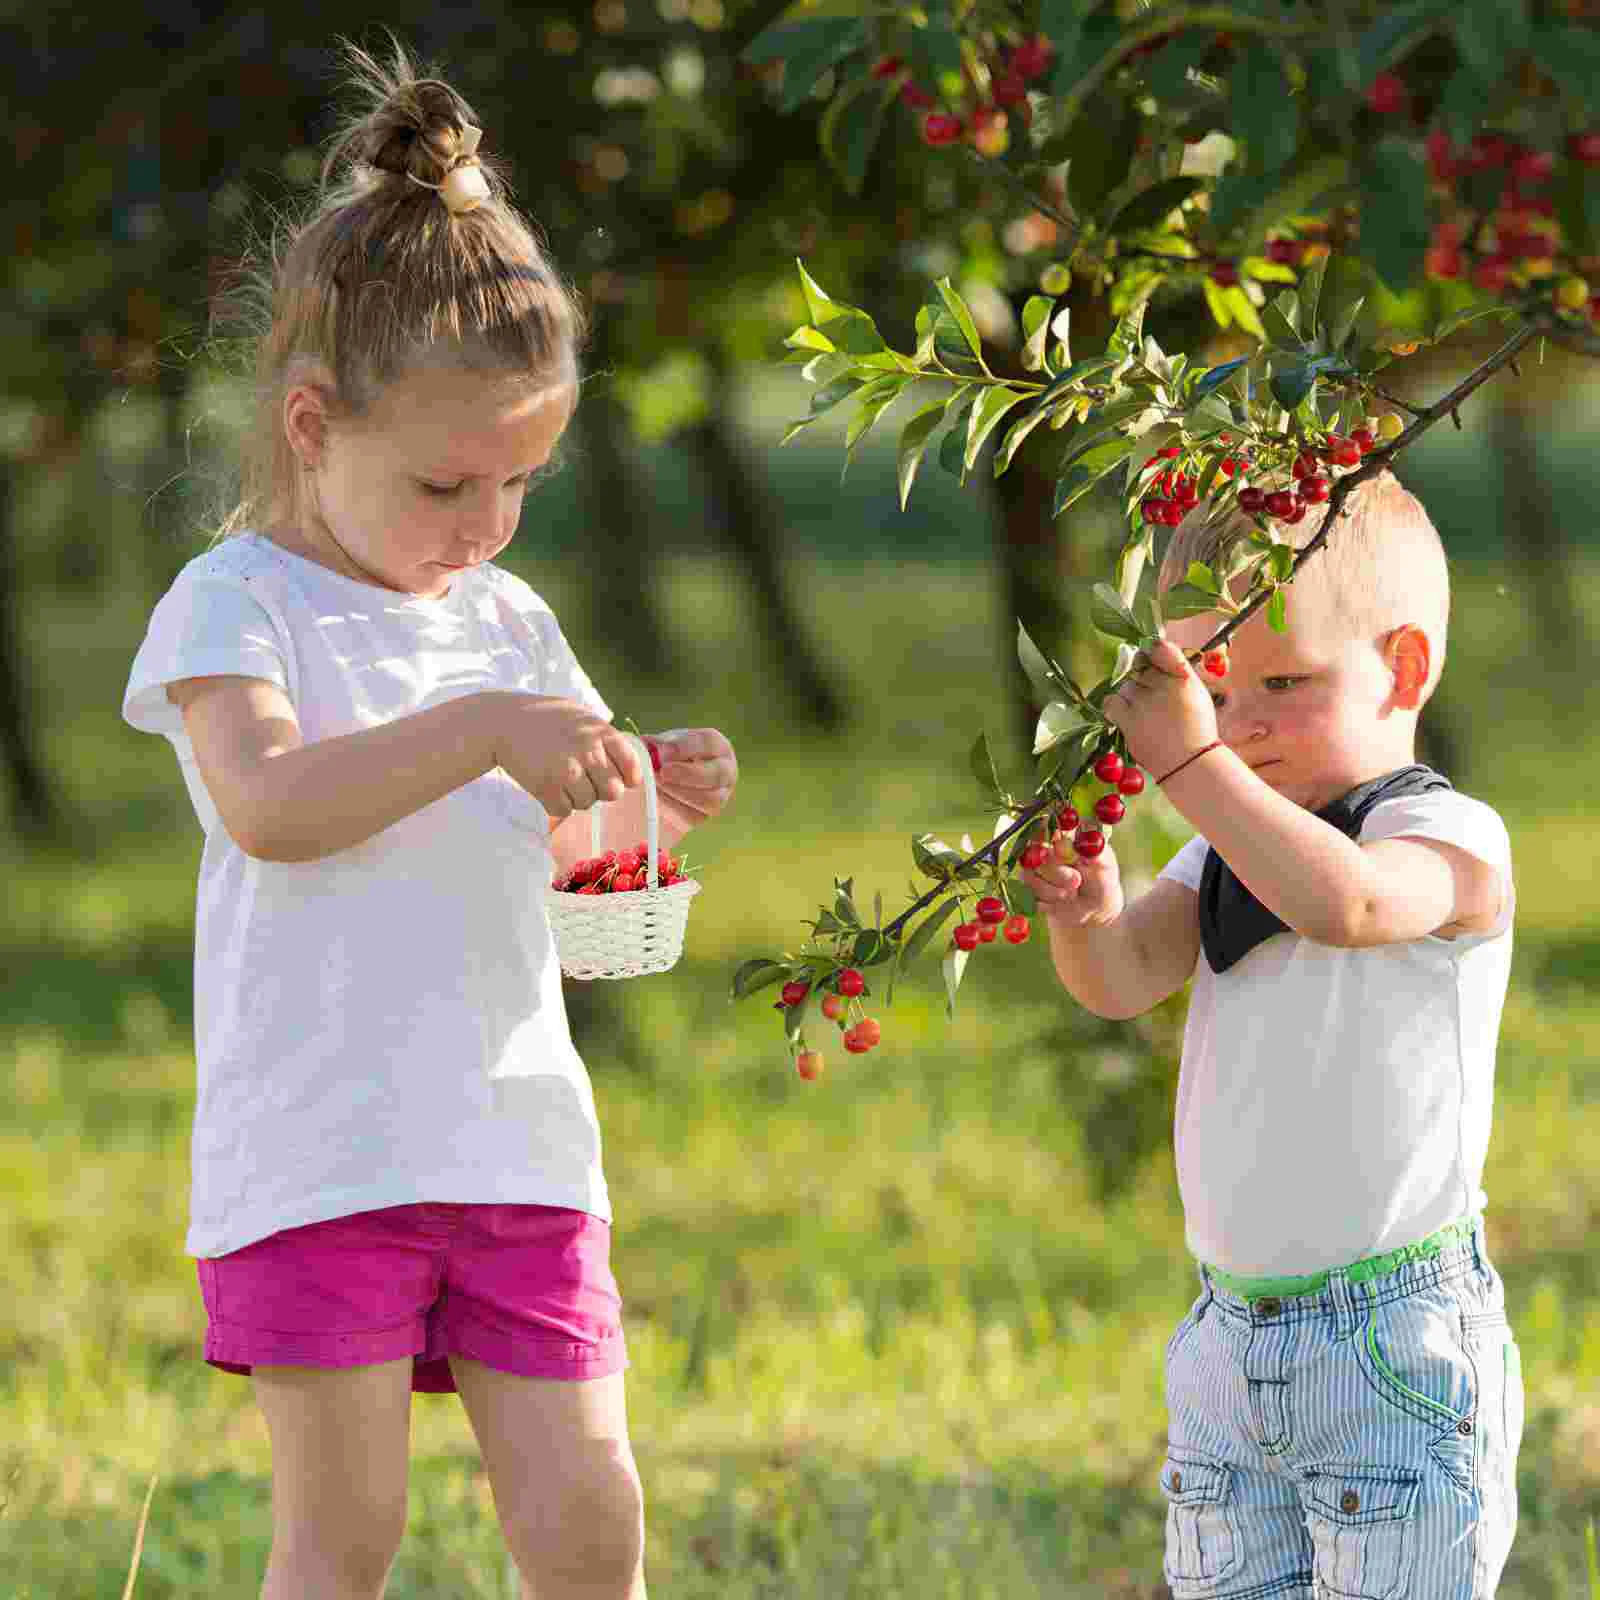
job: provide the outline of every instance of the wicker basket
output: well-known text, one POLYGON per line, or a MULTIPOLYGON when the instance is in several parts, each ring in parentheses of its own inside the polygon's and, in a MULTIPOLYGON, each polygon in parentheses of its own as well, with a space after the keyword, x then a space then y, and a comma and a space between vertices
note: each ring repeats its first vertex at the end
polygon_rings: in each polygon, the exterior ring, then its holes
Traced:
MULTIPOLYGON (((644 758, 648 889, 589 896, 559 891, 547 891, 546 904, 564 976, 580 979, 620 979, 669 970, 681 957, 690 901, 702 886, 694 879, 683 879, 669 887, 659 886, 658 853, 659 824, 656 784, 648 750, 639 742, 644 758)), ((602 802, 589 809, 591 856, 602 853, 602 802)))

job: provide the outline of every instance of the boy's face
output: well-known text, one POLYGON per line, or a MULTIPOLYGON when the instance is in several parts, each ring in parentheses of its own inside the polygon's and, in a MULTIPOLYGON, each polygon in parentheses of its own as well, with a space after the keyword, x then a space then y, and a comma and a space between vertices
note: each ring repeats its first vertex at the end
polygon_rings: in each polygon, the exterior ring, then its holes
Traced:
MULTIPOLYGON (((1199 672, 1216 708, 1219 736, 1273 789, 1308 810, 1318 811, 1358 784, 1413 761, 1415 723, 1430 656, 1430 644, 1423 630, 1407 625, 1380 639, 1357 638, 1341 627, 1322 593, 1315 586, 1294 584, 1286 589, 1288 632, 1279 635, 1268 626, 1263 607, 1230 638, 1228 675, 1220 679, 1199 672)), ((1165 633, 1186 652, 1199 648, 1221 626, 1221 616, 1214 613, 1168 622, 1165 633)))
POLYGON ((322 423, 314 468, 317 510, 339 545, 374 580, 402 592, 436 598, 447 591, 457 571, 491 560, 507 546, 516 530, 528 484, 549 459, 571 415, 576 393, 569 384, 543 390, 463 370, 423 367, 395 380, 380 393, 366 418, 322 423))

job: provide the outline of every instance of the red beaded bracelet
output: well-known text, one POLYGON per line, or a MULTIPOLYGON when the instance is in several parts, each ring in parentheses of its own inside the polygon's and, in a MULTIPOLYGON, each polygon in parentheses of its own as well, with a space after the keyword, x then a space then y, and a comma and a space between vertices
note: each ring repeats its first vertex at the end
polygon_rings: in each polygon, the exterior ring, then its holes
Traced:
POLYGON ((1176 767, 1172 769, 1163 777, 1156 780, 1157 786, 1161 786, 1185 767, 1205 754, 1223 745, 1223 741, 1219 739, 1204 747, 1187 758, 1176 767))

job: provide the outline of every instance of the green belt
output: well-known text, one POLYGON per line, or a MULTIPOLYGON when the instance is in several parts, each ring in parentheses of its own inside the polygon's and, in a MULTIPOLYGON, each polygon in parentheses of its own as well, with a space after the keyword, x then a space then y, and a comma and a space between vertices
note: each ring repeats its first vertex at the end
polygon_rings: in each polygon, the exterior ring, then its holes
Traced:
POLYGON ((1389 1275, 1410 1261, 1436 1258, 1447 1245, 1468 1239, 1472 1236, 1478 1218, 1468 1216, 1449 1224, 1428 1238, 1393 1251, 1360 1260, 1342 1269, 1328 1269, 1300 1277, 1243 1277, 1206 1265, 1206 1274, 1218 1285, 1248 1300, 1267 1298, 1280 1299, 1315 1293, 1325 1287, 1334 1271, 1341 1271, 1349 1283, 1361 1283, 1389 1275))

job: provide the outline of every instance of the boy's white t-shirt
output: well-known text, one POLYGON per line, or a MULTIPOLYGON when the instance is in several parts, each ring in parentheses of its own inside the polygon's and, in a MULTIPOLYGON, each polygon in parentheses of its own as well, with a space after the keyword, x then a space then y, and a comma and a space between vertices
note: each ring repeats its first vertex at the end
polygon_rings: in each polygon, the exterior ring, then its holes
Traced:
MULTIPOLYGON (((1189 1249, 1202 1263, 1247 1276, 1305 1275, 1419 1241, 1485 1204, 1482 1177, 1490 1131, 1496 1042, 1510 971, 1514 893, 1508 832, 1492 807, 1454 791, 1434 791, 1379 803, 1362 821, 1360 842, 1409 836, 1451 843, 1498 868, 1505 886, 1498 919, 1488 932, 1351 949, 1321 945, 1290 930, 1272 935, 1221 975, 1199 953, 1186 1023, 1175 1114, 1176 1163, 1189 1249)), ((1209 842, 1196 836, 1158 874, 1198 892, 1209 842)))
POLYGON ((193 1132, 189 1255, 218 1257, 280 1230, 372 1209, 422 1201, 547 1204, 611 1217, 591 1082, 571 1040, 544 896, 554 870, 545 809, 497 768, 356 845, 308 863, 276 863, 245 855, 218 819, 167 684, 189 677, 228 674, 265 678, 286 690, 307 743, 367 729, 476 691, 498 689, 567 697, 612 715, 575 658, 551 610, 525 582, 490 564, 459 574, 444 598, 422 599, 350 579, 251 533, 228 539, 189 563, 157 605, 132 670, 122 710, 132 726, 171 740, 205 835, 198 882, 194 984, 198 1089, 193 1132))

